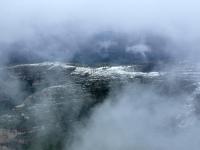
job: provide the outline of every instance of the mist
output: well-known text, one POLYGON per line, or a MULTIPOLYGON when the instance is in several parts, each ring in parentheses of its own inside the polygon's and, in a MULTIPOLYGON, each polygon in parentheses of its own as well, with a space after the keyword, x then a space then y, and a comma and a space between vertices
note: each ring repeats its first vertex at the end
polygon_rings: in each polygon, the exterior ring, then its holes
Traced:
MULTIPOLYGON (((199 50, 199 27, 200 21, 198 16, 200 3, 196 0, 188 1, 182 1, 178 0, 174 1, 160 1, 156 0, 144 1, 133 1, 129 0, 121 1, 93 1, 89 0, 77 1, 66 1, 62 0, 56 1, 46 1, 33 0, 27 1, 23 0, 19 1, 6 1, 2 0, 0 3, 0 28, 1 58, 4 64, 9 63, 10 55, 18 59, 23 60, 28 59, 23 62, 34 62, 52 60, 57 61, 73 62, 74 56, 77 52, 82 51, 86 45, 90 44, 92 38, 103 32, 112 32, 117 34, 121 37, 129 40, 138 39, 138 41, 133 45, 149 43, 145 36, 152 34, 157 36, 156 42, 161 38, 169 39, 168 40, 165 45, 158 45, 159 49, 165 49, 170 55, 181 58, 185 57, 198 60, 197 54, 199 50), (21 55, 17 56, 18 53, 22 53, 21 55)), ((97 51, 97 47, 92 47, 86 52, 97 51)), ((100 55, 104 55, 104 52, 99 51, 100 55)), ((126 48, 123 48, 124 53, 127 53, 126 48)), ((13 60, 17 63, 18 60, 13 60)))
POLYGON ((195 150, 199 149, 199 133, 200 131, 198 127, 200 122, 197 116, 195 115, 194 110, 193 100, 191 100, 191 95, 183 94, 176 94, 176 96, 169 96, 161 94, 158 89, 152 86, 138 84, 133 84, 122 88, 124 90, 116 91, 102 104, 95 109, 91 117, 87 123, 86 127, 84 126, 76 131, 74 141, 71 147, 72 150, 93 150, 91 149, 99 150, 103 149, 108 150, 113 150, 111 149, 119 150, 123 149, 128 150, 136 149, 141 150, 155 150, 159 149, 168 150, 186 150, 190 149, 195 150))
POLYGON ((116 0, 20 0, 16 1, 10 0, 0 0, 0 106, 0 146, 6 143, 10 150, 26 149, 35 150, 115 150, 189 150, 187 149, 198 150, 200 146, 199 141, 199 120, 200 104, 199 100, 200 50, 200 1, 196 0, 116 0), (2 139, 1 128, 8 130, 19 132, 15 139, 4 143, 2 139))

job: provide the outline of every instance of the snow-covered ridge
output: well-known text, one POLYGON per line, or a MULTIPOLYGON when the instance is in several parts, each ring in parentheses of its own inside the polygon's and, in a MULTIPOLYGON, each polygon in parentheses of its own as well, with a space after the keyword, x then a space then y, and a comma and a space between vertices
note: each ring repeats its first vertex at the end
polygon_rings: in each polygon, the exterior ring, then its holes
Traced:
POLYGON ((33 67, 48 67, 49 70, 55 67, 60 67, 68 69, 66 68, 76 67, 69 64, 67 64, 60 62, 43 62, 41 63, 27 64, 22 64, 9 67, 7 68, 11 68, 24 67, 30 67, 28 66, 33 67))
POLYGON ((27 64, 23 64, 10 67, 7 67, 10 69, 24 67, 43 67, 48 71, 58 68, 60 68, 64 70, 66 70, 70 69, 71 71, 71 75, 84 75, 82 76, 88 75, 93 77, 97 76, 102 77, 113 77, 111 78, 118 77, 124 77, 133 78, 137 76, 156 77, 162 75, 162 73, 158 72, 142 72, 137 70, 139 69, 135 69, 136 67, 136 65, 118 66, 112 66, 96 67, 92 67, 82 66, 75 64, 70 64, 59 62, 42 62, 44 63, 27 64))
POLYGON ((93 77, 97 76, 102 77, 113 77, 111 78, 118 77, 122 77, 133 78, 137 76, 152 77, 157 77, 165 75, 168 76, 173 76, 190 79, 189 78, 200 81, 200 65, 199 65, 192 63, 178 63, 174 65, 168 66, 167 68, 163 68, 163 71, 142 72, 142 70, 138 69, 138 65, 129 65, 107 66, 93 67, 85 66, 78 64, 67 63, 57 62, 44 62, 40 63, 28 64, 23 64, 7 67, 7 68, 12 70, 13 69, 24 68, 22 67, 29 68, 27 69, 34 67, 32 68, 42 69, 39 71, 50 71, 55 69, 60 69, 64 71, 69 71, 68 73, 72 75, 83 75, 83 76, 87 75, 93 77))
POLYGON ((111 67, 100 67, 96 68, 82 67, 76 67, 75 71, 71 74, 89 75, 94 76, 100 76, 107 77, 105 76, 117 77, 115 76, 120 77, 118 76, 133 78, 136 76, 150 76, 154 77, 159 76, 162 74, 158 72, 149 72, 147 73, 143 72, 135 71, 133 66, 113 66, 111 67))

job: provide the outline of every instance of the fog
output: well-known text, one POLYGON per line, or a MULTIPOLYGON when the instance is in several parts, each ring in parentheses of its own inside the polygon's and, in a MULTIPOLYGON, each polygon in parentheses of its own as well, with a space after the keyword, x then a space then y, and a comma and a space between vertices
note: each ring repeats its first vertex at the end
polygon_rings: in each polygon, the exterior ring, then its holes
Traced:
MULTIPOLYGON (((198 150, 200 146, 199 142, 200 124, 198 115, 199 107, 198 96, 195 102, 195 96, 200 91, 188 91, 184 89, 185 91, 178 93, 175 88, 182 90, 182 85, 177 84, 176 71, 176 65, 170 65, 182 61, 191 62, 195 64, 199 63, 200 53, 200 8, 200 1, 196 0, 98 0, 11 0, 0 0, 0 66, 10 66, 20 64, 25 64, 49 61, 69 62, 81 65, 85 64, 93 66, 102 64, 113 65, 153 64, 147 72, 155 71, 156 66, 167 65, 156 70, 165 72, 172 71, 174 74, 163 79, 163 84, 169 85, 168 90, 173 92, 169 94, 167 90, 161 93, 159 87, 154 87, 153 84, 136 84, 129 83, 123 86, 120 90, 114 86, 111 86, 111 91, 106 98, 92 108, 88 108, 89 113, 87 117, 79 120, 78 121, 79 113, 84 105, 83 100, 89 99, 90 104, 92 97, 90 93, 66 77, 66 72, 62 72, 64 69, 58 65, 58 70, 52 71, 48 68, 44 77, 44 85, 50 87, 40 87, 35 89, 32 93, 26 89, 25 80, 29 83, 29 79, 24 79, 22 73, 22 79, 16 74, 9 74, 10 72, 5 69, 0 69, 0 81, 2 93, 9 97, 10 102, 13 107, 18 106, 26 106, 26 101, 35 101, 40 100, 41 107, 30 107, 32 115, 35 125, 41 127, 36 134, 36 141, 33 142, 32 149, 42 149, 43 146, 39 139, 44 135, 54 142, 54 133, 65 142, 65 146, 63 150, 133 150, 198 150), (60 117, 57 113, 57 106, 54 111, 54 99, 61 93, 61 98, 56 98, 62 102, 70 101, 65 105, 60 107, 68 114, 60 117), (70 125, 68 129, 63 133, 63 127, 58 120, 70 125), (44 94, 51 92, 48 97, 44 94), (70 99, 62 100, 69 96, 70 99), (70 132, 70 136, 64 135, 70 132), (56 123, 57 129, 53 128, 56 123), (75 100, 70 97, 75 96, 75 100), (33 94, 26 98, 30 93, 33 94), (67 83, 61 83, 62 80, 67 83), (47 129, 43 129, 46 125, 47 129)), ((195 86, 200 82, 195 78, 195 86)), ((200 68, 197 67, 197 75, 200 68)), ((39 70, 38 73, 44 72, 39 70)))
POLYGON ((198 127, 200 122, 195 116, 194 111, 194 105, 190 95, 184 94, 176 94, 176 96, 168 96, 160 94, 153 86, 132 84, 123 88, 123 90, 114 95, 111 95, 105 102, 95 109, 91 117, 87 123, 87 127, 78 128, 75 135, 74 141, 71 147, 72 150, 99 150, 103 149, 108 150, 119 150, 123 149, 127 150, 131 150, 135 149, 140 150, 186 150, 190 149, 195 150, 199 149, 199 135, 200 131, 198 127))
MULTIPOLYGON (((47 1, 31 0, 27 1, 23 0, 18 1, 4 0, 0 0, 0 30, 1 56, 5 55, 11 51, 21 51, 24 53, 31 53, 32 57, 49 59, 70 61, 77 50, 82 50, 81 42, 89 44, 88 40, 96 34, 101 32, 110 31, 118 33, 131 35, 130 39, 137 38, 141 39, 146 36, 147 33, 155 34, 161 37, 167 38, 171 41, 168 45, 168 51, 174 55, 182 53, 193 58, 194 56, 198 58, 196 54, 199 50, 199 40, 200 34, 199 30, 200 20, 198 16, 200 3, 196 0, 187 1, 175 0, 162 1, 156 0, 144 0, 138 1, 134 0, 116 1, 112 0, 108 1, 103 0, 101 1, 84 0, 80 1, 76 0, 74 1, 64 0, 52 1, 54 0, 47 1)), ((2 57, 5 63, 6 62, 5 57, 2 57)), ((26 54, 25 57, 29 57, 26 54)))

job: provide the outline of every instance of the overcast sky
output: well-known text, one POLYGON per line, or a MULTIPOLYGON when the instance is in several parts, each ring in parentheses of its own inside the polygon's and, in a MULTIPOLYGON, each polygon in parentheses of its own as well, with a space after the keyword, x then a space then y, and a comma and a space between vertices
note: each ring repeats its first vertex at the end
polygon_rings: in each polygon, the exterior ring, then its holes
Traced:
MULTIPOLYGON (((39 41, 38 36, 40 34, 48 36, 53 35, 66 38, 62 33, 68 33, 74 36, 81 36, 82 39, 86 39, 85 36, 98 32, 109 30, 128 33, 142 33, 145 31, 158 33, 172 39, 177 46, 186 51, 195 54, 200 51, 199 49, 200 45, 200 16, 199 18, 200 10, 200 0, 0 0, 0 43, 7 44, 18 41, 26 40, 27 41, 32 40, 39 41)), ((76 42, 76 38, 68 36, 70 42, 74 38, 76 42)))
POLYGON ((192 36, 199 36, 200 14, 200 2, 197 0, 13 0, 1 0, 0 3, 0 40, 3 41, 12 40, 26 36, 30 36, 34 34, 35 30, 45 30, 48 28, 62 27, 63 28, 68 26, 73 27, 75 26, 78 29, 83 29, 94 30, 105 28, 113 28, 117 30, 136 30, 140 29, 161 30, 164 32, 170 32, 176 34, 181 34, 186 33, 192 36))

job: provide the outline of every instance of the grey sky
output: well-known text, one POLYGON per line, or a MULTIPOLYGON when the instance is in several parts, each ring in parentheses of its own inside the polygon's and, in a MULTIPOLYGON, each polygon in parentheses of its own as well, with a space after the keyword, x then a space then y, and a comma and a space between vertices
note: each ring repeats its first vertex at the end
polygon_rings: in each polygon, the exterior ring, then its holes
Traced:
POLYGON ((141 29, 160 30, 163 32, 169 32, 175 36, 186 33, 189 36, 199 36, 198 28, 200 24, 200 20, 199 16, 200 12, 199 8, 200 4, 199 0, 41 0, 2 0, 0 2, 0 33, 1 31, 0 40, 2 41, 13 40, 27 36, 33 36, 36 29, 41 30, 51 29, 56 27, 75 26, 79 29, 95 30, 105 28, 119 30, 132 31, 141 29))
MULTIPOLYGON (((174 52, 174 48, 176 53, 182 51, 184 54, 189 52, 193 60, 197 55, 197 51, 199 54, 200 41, 200 29, 199 31, 200 23, 200 1, 196 0, 17 0, 0 0, 0 43, 9 45, 10 43, 22 41, 26 41, 28 47, 34 49, 34 52, 38 52, 33 46, 41 42, 39 37, 41 35, 48 39, 48 37, 57 37, 72 45, 67 51, 67 55, 71 55, 75 51, 74 47, 76 47, 78 39, 85 40, 91 35, 99 32, 108 30, 137 35, 141 35, 145 32, 151 32, 168 38, 174 43, 170 49, 170 52, 174 52)), ((50 49, 56 53, 57 53, 55 46, 59 47, 59 43, 54 43, 53 46, 49 44, 50 49)), ((0 55, 5 54, 5 48, 3 51, 1 45, 0 51, 0 55)), ((42 55, 48 56, 47 49, 42 55)), ((39 51, 41 54, 41 50, 39 47, 39 51)))

